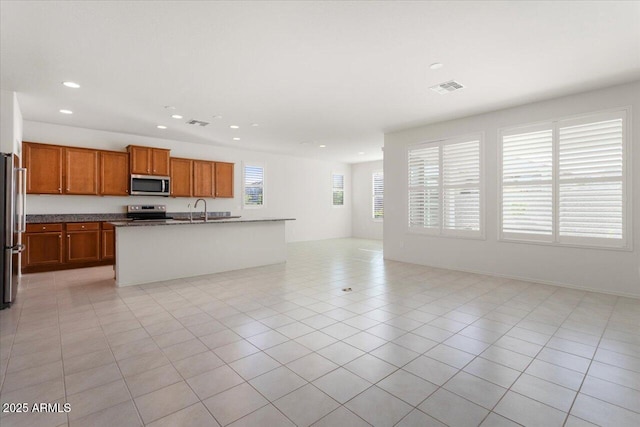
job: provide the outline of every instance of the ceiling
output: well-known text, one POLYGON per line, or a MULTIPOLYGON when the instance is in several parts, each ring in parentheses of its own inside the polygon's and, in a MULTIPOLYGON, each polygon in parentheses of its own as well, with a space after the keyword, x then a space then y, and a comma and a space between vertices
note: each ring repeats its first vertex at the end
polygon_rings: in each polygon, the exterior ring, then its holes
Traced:
POLYGON ((449 1, 443 2, 308 2, 102 1, 1 1, 0 87, 17 92, 24 119, 192 142, 244 148, 348 162, 381 159, 384 132, 449 119, 640 79, 640 1, 552 2, 449 1), (453 79, 467 86, 459 91, 442 95, 429 90, 430 86, 453 79), (204 128, 185 124, 189 118, 211 123, 204 128), (80 83, 81 89, 65 88, 63 80, 80 83), (439 61, 444 67, 432 71, 428 65, 439 61), (73 110, 73 115, 59 114, 60 109, 73 110), (181 114, 183 119, 171 119, 170 114, 181 114))

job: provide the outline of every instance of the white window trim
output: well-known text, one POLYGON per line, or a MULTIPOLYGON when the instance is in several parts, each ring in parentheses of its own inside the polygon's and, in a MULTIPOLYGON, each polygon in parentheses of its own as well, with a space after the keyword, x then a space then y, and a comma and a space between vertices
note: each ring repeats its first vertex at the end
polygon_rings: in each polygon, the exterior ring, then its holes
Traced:
POLYGON ((346 204, 346 176, 344 172, 332 172, 330 177, 331 181, 331 192, 330 196, 331 198, 330 202, 332 207, 335 208, 344 208, 346 204), (333 181, 334 175, 339 175, 343 177, 343 186, 342 190, 343 194, 343 204, 339 205, 334 204, 333 195, 335 189, 337 188, 333 186, 333 181))
MULTIPOLYGON (((473 140, 479 141, 479 207, 479 224, 480 230, 476 232, 472 232, 464 230, 445 230, 443 226, 443 214, 442 179, 440 179, 439 189, 440 193, 440 227, 436 229, 434 228, 424 228, 410 227, 407 220, 409 214, 408 209, 408 186, 406 192, 407 199, 405 199, 404 208, 404 216, 406 227, 406 233, 412 235, 419 235, 476 240, 486 240, 485 207, 485 157, 484 148, 485 132, 477 132, 463 135, 418 143, 407 146, 404 157, 405 175, 408 183, 409 176, 408 163, 409 151, 412 149, 432 145, 438 145, 442 148, 442 144, 452 144, 466 142, 473 140)), ((442 166, 442 149, 440 149, 440 166, 442 166)), ((442 173, 442 167, 440 167, 440 173, 442 173)))
POLYGON ((497 134, 497 207, 498 217, 497 238, 498 242, 532 244, 550 246, 621 251, 633 251, 633 232, 632 169, 632 107, 628 105, 621 107, 559 117, 549 120, 499 128, 497 134), (560 240, 558 230, 559 217, 558 200, 559 188, 558 169, 557 165, 559 160, 558 123, 574 121, 580 122, 591 117, 620 114, 624 115, 623 133, 623 200, 626 205, 624 209, 622 246, 614 238, 612 240, 564 236, 560 240), (503 217, 502 213, 503 191, 502 179, 503 167, 503 148, 502 137, 514 133, 521 133, 546 125, 551 125, 553 132, 553 167, 552 171, 553 205, 553 232, 551 236, 533 235, 522 233, 503 233, 503 217))
POLYGON ((266 194, 266 168, 264 163, 260 162, 242 162, 242 171, 241 175, 242 183, 242 209, 261 209, 265 207, 267 199, 266 194), (263 172, 262 193, 262 197, 263 197, 261 205, 246 205, 245 194, 246 185, 245 174, 245 167, 257 167, 262 168, 263 172))
POLYGON ((383 195, 381 196, 383 201, 383 218, 375 218, 374 215, 375 203, 374 201, 376 196, 375 192, 374 174, 381 173, 383 176, 383 185, 384 183, 384 169, 379 169, 371 171, 372 190, 371 203, 371 207, 370 211, 372 216, 371 217, 372 222, 380 223, 384 221, 384 184, 383 187, 383 195))

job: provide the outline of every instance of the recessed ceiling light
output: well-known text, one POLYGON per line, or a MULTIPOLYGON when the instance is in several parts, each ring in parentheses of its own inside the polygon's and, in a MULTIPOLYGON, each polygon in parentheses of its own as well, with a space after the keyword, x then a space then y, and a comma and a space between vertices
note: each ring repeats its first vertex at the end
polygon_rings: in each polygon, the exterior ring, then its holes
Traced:
POLYGON ((233 139, 234 141, 238 141, 242 139, 238 137, 234 137, 233 139))
POLYGON ((70 110, 65 109, 62 109, 58 111, 63 114, 66 114, 70 115, 74 113, 70 110))
POLYGON ((358 152, 358 155, 362 155, 366 153, 364 152, 358 152))
POLYGON ((171 110, 175 110, 176 108, 175 106, 167 105, 163 107, 166 109, 171 110))
POLYGON ((160 129, 167 129, 167 126, 161 125, 157 125, 157 128, 160 129))
POLYGON ((319 148, 326 148, 326 145, 322 144, 323 145, 319 145, 319 148))
POLYGON ((237 125, 230 125, 230 128, 233 129, 239 129, 239 126, 237 125))
POLYGON ((184 117, 181 115, 175 114, 171 116, 172 118, 177 119, 181 119, 184 117))
POLYGON ((435 62, 437 63, 433 63, 428 67, 432 70, 434 70, 439 69, 443 67, 443 64, 441 63, 435 62))
POLYGON ((260 126, 256 123, 253 123, 252 122, 251 127, 257 127, 260 126))
POLYGON ((80 85, 74 82, 70 81, 66 81, 62 83, 65 86, 71 88, 80 88, 80 85))

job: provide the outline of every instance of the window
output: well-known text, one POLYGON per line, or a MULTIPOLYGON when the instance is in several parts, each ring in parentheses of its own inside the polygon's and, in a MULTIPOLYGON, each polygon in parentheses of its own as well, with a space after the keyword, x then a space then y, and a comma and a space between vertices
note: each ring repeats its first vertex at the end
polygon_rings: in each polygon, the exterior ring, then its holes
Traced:
POLYGON ((502 146, 502 216, 501 237, 506 240, 538 241, 561 244, 613 247, 626 247, 627 213, 626 196, 626 110, 555 121, 540 125, 510 129, 501 132, 502 146))
POLYGON ((344 206, 344 175, 340 174, 332 174, 332 206, 344 206))
POLYGON ((459 138, 422 144, 409 148, 408 155, 409 187, 408 198, 408 212, 409 230, 444 235, 474 237, 482 237, 481 188, 481 163, 480 136, 466 138, 459 138))
POLYGON ((375 171, 372 175, 372 218, 375 220, 382 220, 384 216, 384 203, 383 199, 384 191, 384 178, 383 171, 375 171))
POLYGON ((244 165, 244 207, 262 207, 264 204, 264 167, 260 166, 244 165))

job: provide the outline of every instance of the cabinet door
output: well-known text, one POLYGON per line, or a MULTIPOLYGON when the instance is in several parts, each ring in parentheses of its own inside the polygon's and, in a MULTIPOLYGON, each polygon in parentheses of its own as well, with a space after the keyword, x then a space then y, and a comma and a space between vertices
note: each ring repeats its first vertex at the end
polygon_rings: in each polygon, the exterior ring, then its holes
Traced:
POLYGON ((67 231, 67 262, 83 262, 100 261, 100 231, 96 230, 97 231, 67 231))
POLYGON ((169 166, 170 160, 170 151, 163 149, 157 149, 155 148, 151 150, 152 156, 152 167, 151 174, 154 175, 165 176, 169 176, 170 170, 169 166))
POLYGON ((27 193, 34 194, 62 194, 62 167, 63 151, 62 147, 47 145, 23 143, 23 157, 25 166, 27 169, 27 193))
POLYGON ((234 198, 234 163, 227 163, 215 162, 215 196, 221 198, 234 198))
POLYGON ((151 174, 151 149, 146 147, 129 146, 130 162, 130 168, 131 174, 139 174, 146 175, 151 174))
POLYGON ((111 229, 112 230, 104 230, 103 228, 101 239, 101 259, 104 260, 110 259, 114 259, 115 255, 115 230, 111 229))
POLYGON ((215 191, 214 178, 215 180, 214 167, 215 169, 214 162, 202 161, 194 160, 193 163, 194 174, 193 195, 195 197, 214 197, 215 191))
POLYGON ((45 265, 57 265, 63 262, 62 232, 40 232, 36 233, 25 233, 23 238, 26 247, 24 252, 23 259, 24 267, 40 266, 45 265))
POLYGON ((65 194, 73 194, 98 195, 98 151, 82 149, 65 148, 65 194))
POLYGON ((107 195, 127 196, 129 185, 129 157, 127 153, 109 152, 100 152, 100 194, 107 195))
POLYGON ((176 197, 191 197, 192 193, 193 177, 193 161, 188 159, 170 158, 170 176, 171 180, 170 184, 171 190, 171 196, 176 197))

